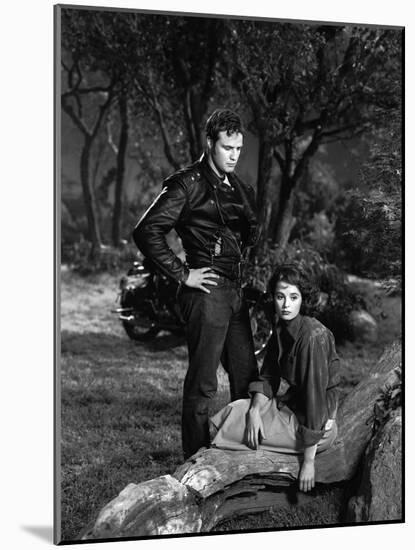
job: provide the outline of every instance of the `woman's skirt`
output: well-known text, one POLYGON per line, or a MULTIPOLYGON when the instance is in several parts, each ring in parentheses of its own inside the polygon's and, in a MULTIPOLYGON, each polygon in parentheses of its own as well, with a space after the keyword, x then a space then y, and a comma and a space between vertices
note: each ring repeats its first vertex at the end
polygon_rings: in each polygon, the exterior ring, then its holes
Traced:
MULTIPOLYGON (((296 416, 287 406, 283 405, 278 408, 276 399, 272 398, 260 410, 265 433, 267 439, 261 439, 258 449, 283 453, 302 454, 304 450, 304 444, 298 432, 299 423, 296 416)), ((212 439, 211 446, 223 449, 236 450, 252 450, 246 445, 245 440, 246 417, 250 404, 250 399, 241 399, 228 404, 210 419, 212 431, 218 430, 212 439)), ((337 435, 337 426, 334 420, 330 428, 326 431, 317 445, 317 454, 329 448, 334 442, 337 435)))

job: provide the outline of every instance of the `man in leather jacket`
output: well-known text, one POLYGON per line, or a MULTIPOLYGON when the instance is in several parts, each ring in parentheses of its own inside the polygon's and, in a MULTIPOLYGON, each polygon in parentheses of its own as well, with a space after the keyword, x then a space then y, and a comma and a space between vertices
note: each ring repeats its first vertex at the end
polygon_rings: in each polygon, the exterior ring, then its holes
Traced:
POLYGON ((209 404, 217 389, 217 369, 220 361, 229 375, 231 400, 248 397, 248 385, 258 375, 248 311, 241 290, 241 265, 244 251, 256 242, 257 230, 253 189, 242 182, 234 172, 243 144, 243 128, 239 116, 230 110, 216 110, 206 122, 207 151, 198 161, 168 177, 164 182, 162 191, 140 220, 133 232, 133 238, 141 252, 153 262, 158 269, 179 282, 178 302, 185 322, 189 357, 189 367, 184 381, 182 420, 182 439, 184 455, 186 459, 200 448, 210 446, 208 422, 209 404), (186 256, 186 263, 182 262, 167 245, 166 235, 173 227, 181 239, 186 256))

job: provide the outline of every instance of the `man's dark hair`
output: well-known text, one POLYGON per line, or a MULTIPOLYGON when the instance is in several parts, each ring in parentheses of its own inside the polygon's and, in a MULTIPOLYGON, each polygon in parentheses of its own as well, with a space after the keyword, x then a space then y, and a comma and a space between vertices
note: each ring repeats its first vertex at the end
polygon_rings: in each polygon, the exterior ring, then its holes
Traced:
POLYGON ((295 264, 282 264, 276 268, 268 283, 268 290, 273 297, 278 283, 279 282, 284 281, 284 282, 297 287, 301 293, 302 301, 300 312, 305 315, 314 315, 319 312, 320 291, 312 275, 307 275, 300 267, 295 264))
POLYGON ((234 133, 244 133, 243 124, 238 114, 228 109, 217 109, 211 114, 206 123, 205 129, 207 138, 209 138, 215 143, 218 139, 220 131, 226 131, 228 136, 232 135, 234 133))

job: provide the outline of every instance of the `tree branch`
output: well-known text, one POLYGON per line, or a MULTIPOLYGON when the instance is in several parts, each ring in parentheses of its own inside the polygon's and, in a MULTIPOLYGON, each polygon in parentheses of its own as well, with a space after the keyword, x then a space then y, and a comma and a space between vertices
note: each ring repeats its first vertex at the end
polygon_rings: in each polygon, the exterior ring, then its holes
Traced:
POLYGON ((277 147, 274 147, 273 150, 273 155, 274 157, 277 161, 280 167, 282 173, 283 172, 284 172, 286 168, 286 164, 285 160, 278 150, 277 147))
POLYGON ((153 100, 153 98, 137 79, 138 78, 134 78, 133 80, 133 84, 135 88, 136 88, 140 95, 142 95, 145 100, 153 107, 154 107, 153 100))
POLYGON ((74 111, 71 105, 70 105, 66 102, 66 98, 62 97, 61 104, 63 109, 68 115, 74 123, 79 130, 86 136, 90 137, 90 132, 82 118, 77 115, 74 111))
POLYGON ((214 76, 215 68, 218 57, 218 48, 224 33, 223 25, 220 22, 215 24, 214 32, 209 35, 213 37, 210 42, 209 54, 208 67, 205 78, 201 96, 203 104, 207 104, 213 88, 214 82, 214 76))
POLYGON ((164 150, 166 157, 168 161, 173 167, 176 171, 180 168, 180 164, 174 157, 172 144, 161 107, 156 96, 151 71, 150 73, 149 83, 151 94, 151 98, 153 107, 158 120, 161 131, 164 146, 164 150))
POLYGON ((106 125, 107 131, 107 142, 115 154, 116 156, 118 153, 118 148, 113 139, 112 132, 112 121, 108 120, 106 125))
POLYGON ((329 130, 321 131, 321 137, 324 138, 328 137, 337 136, 338 140, 342 136, 344 132, 352 131, 354 135, 358 135, 367 130, 368 123, 369 125, 371 120, 362 120, 361 122, 354 124, 350 124, 329 130))
POLYGON ((114 89, 116 82, 114 78, 110 85, 107 93, 107 97, 104 103, 100 104, 98 110, 98 115, 94 124, 91 131, 91 136, 93 139, 96 135, 101 124, 103 118, 114 97, 114 89))
POLYGON ((313 136, 309 144, 305 150, 301 158, 298 162, 294 170, 291 180, 294 185, 298 180, 308 163, 310 159, 317 150, 320 143, 321 135, 320 131, 318 128, 313 134, 313 136))

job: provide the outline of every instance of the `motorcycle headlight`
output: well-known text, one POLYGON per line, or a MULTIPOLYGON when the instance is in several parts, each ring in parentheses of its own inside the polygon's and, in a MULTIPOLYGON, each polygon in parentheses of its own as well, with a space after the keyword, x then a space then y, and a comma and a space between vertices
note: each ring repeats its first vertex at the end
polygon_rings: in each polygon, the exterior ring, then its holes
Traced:
POLYGON ((126 290, 132 290, 145 287, 147 283, 148 274, 140 274, 136 275, 127 275, 122 277, 119 285, 121 291, 126 290))

